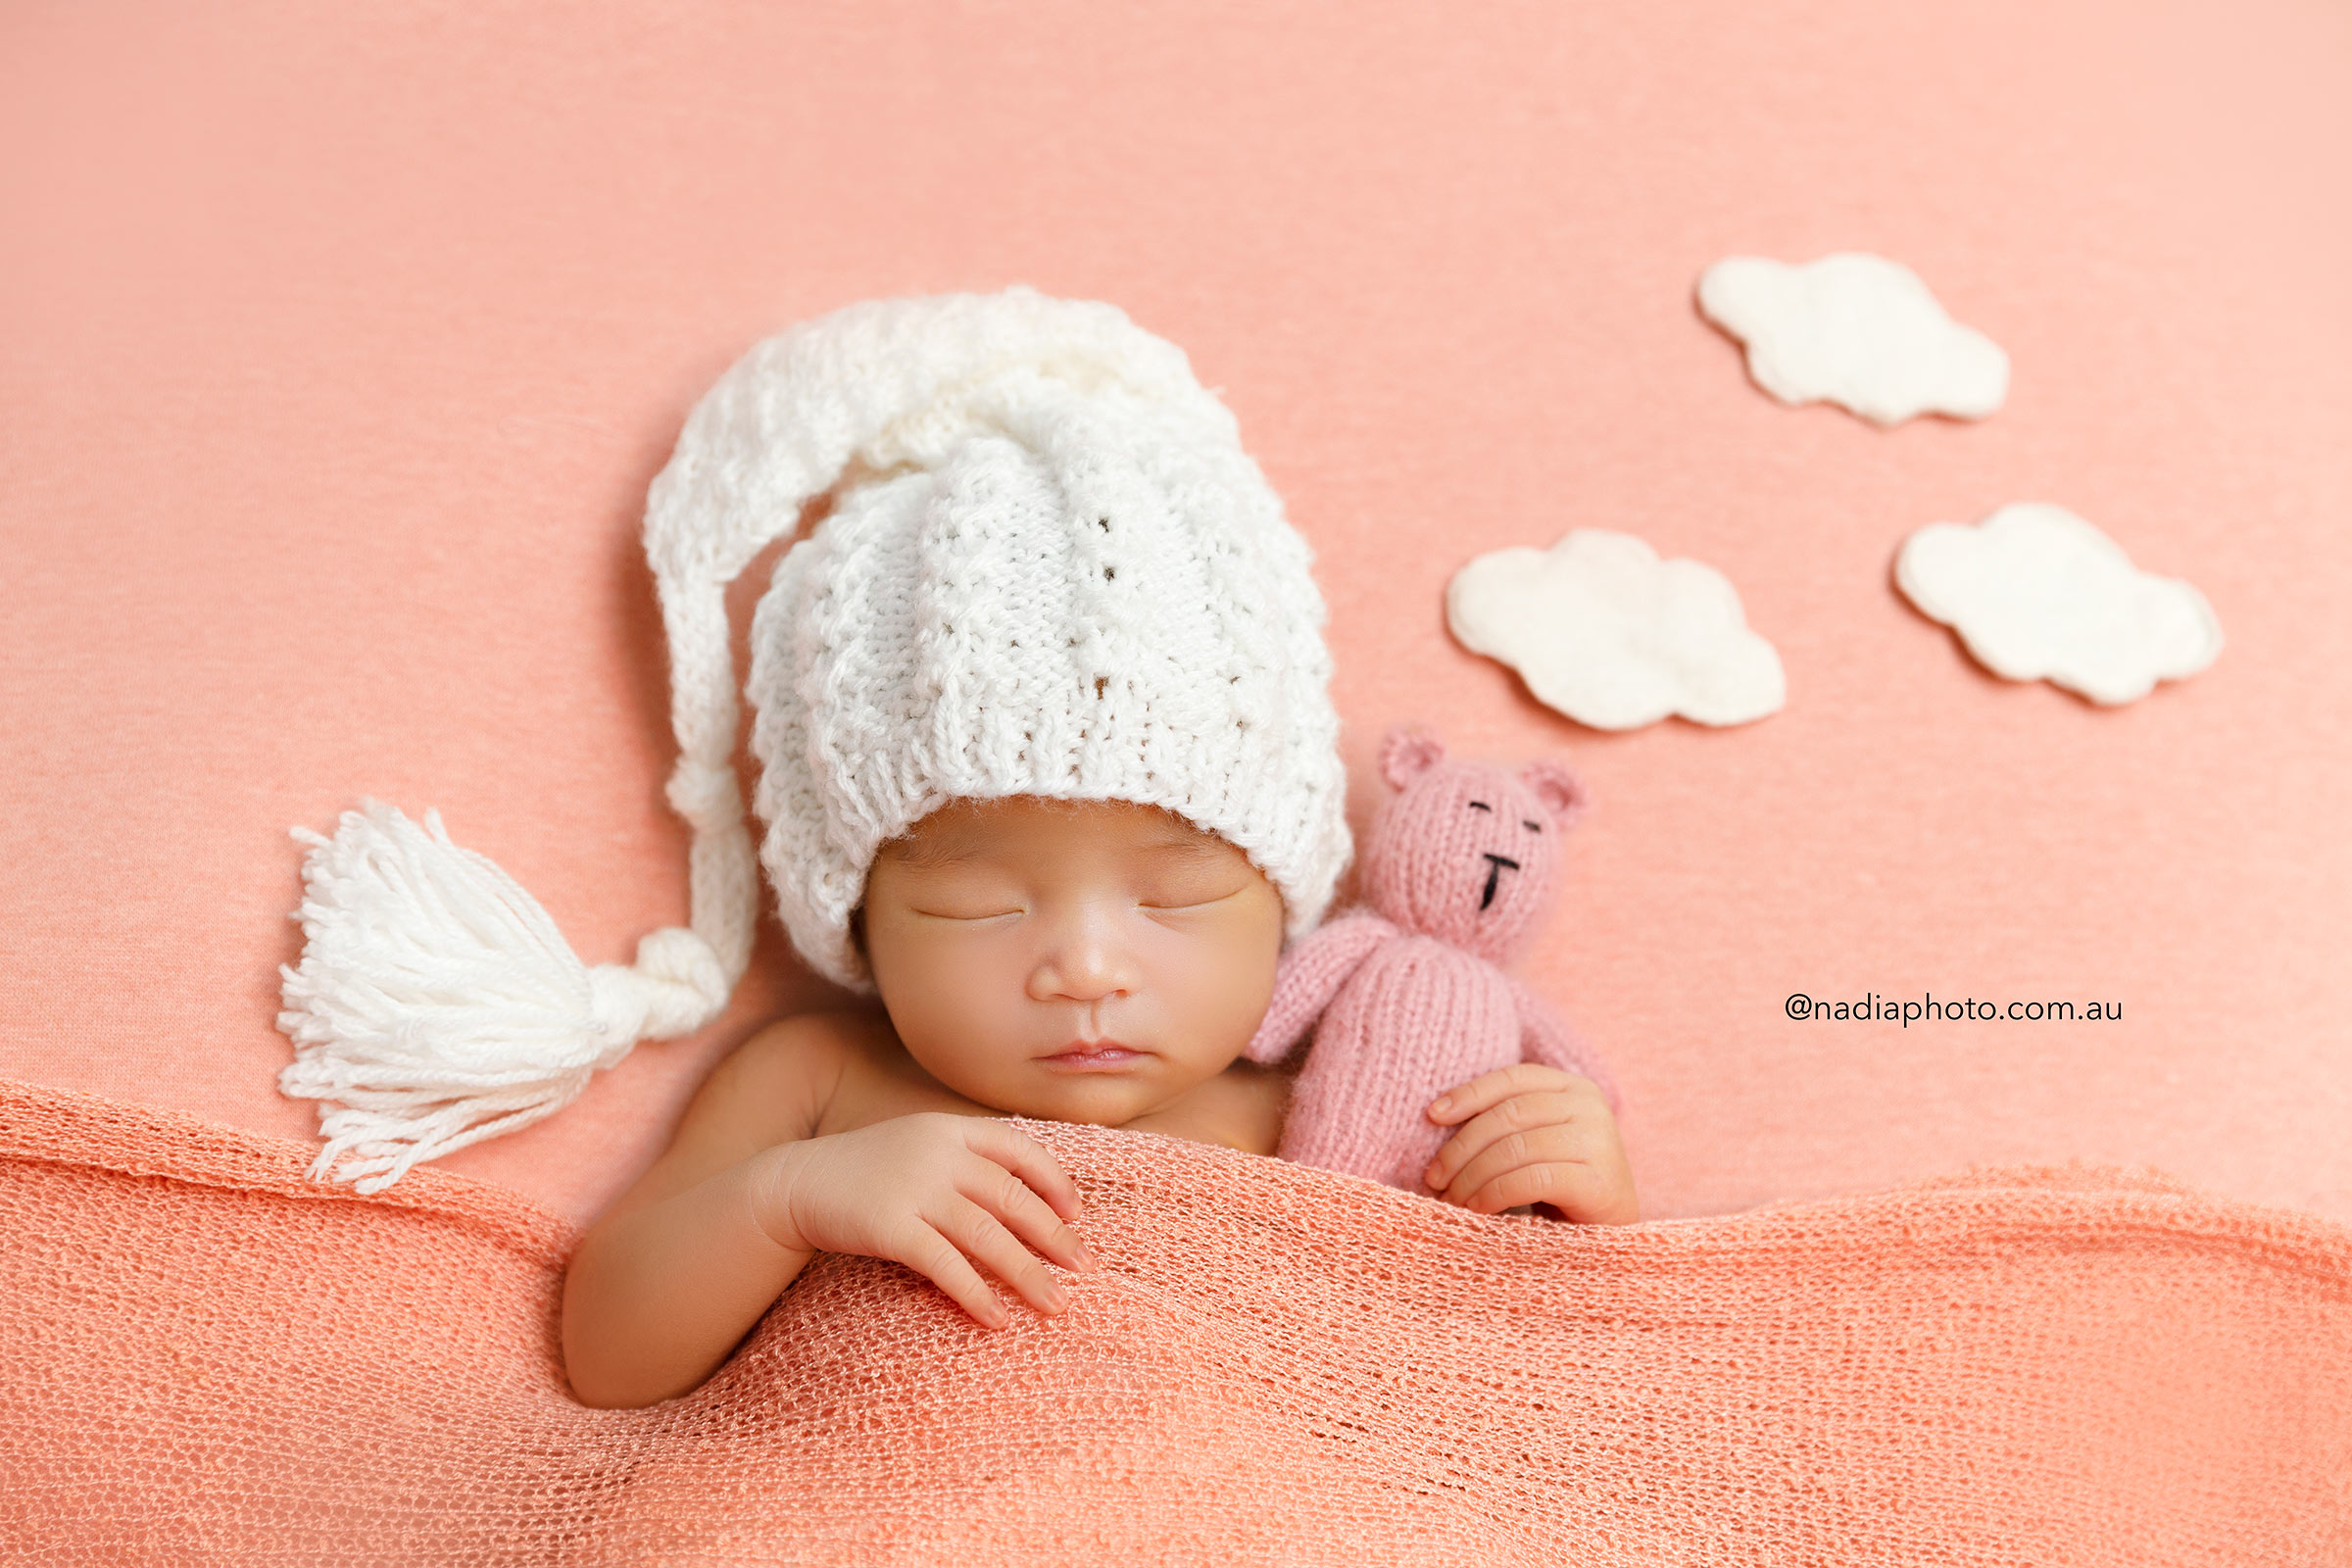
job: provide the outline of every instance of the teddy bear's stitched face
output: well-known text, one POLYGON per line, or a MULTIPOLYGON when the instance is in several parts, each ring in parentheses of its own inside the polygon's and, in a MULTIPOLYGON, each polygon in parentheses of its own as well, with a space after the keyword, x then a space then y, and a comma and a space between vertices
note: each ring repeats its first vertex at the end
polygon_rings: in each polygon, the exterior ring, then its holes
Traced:
POLYGON ((1492 961, 1501 962, 1516 951, 1549 907, 1563 833, 1583 806, 1583 790, 1571 774, 1554 762, 1534 762, 1516 771, 1489 762, 1445 760, 1442 746, 1424 731, 1397 731, 1383 749, 1382 769, 1397 791, 1376 823, 1364 851, 1365 892, 1377 911, 1400 928, 1427 934, 1492 961))

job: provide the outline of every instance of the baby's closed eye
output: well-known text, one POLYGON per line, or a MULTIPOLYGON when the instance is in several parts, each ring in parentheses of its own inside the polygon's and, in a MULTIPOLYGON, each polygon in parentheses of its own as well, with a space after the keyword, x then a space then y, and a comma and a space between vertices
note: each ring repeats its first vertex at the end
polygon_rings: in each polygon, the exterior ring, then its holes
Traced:
POLYGON ((990 901, 982 901, 978 904, 940 908, 915 908, 912 912, 929 918, 965 922, 981 922, 1014 917, 1027 911, 1018 906, 993 906, 990 901))
POLYGON ((930 918, 958 921, 982 921, 1002 919, 1026 912, 1030 902, 1023 889, 1004 878, 959 870, 923 876, 918 886, 910 890, 906 907, 916 914, 930 918))
POLYGON ((1168 911, 1202 907, 1240 896, 1250 886, 1247 879, 1221 867, 1163 872, 1143 879, 1136 887, 1136 903, 1144 908, 1168 911))

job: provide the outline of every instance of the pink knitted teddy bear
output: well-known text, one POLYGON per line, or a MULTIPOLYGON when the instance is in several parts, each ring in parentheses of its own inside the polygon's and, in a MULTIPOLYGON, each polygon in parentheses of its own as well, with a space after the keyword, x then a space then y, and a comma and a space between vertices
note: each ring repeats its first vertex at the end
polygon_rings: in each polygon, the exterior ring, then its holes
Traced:
POLYGON ((1424 1193, 1422 1170, 1459 1128, 1430 1122, 1424 1108, 1440 1094, 1489 1071, 1528 1059, 1592 1078, 1617 1111, 1620 1096, 1603 1066, 1539 995, 1500 968, 1547 911, 1564 831, 1588 804, 1582 783, 1560 763, 1536 760, 1515 770, 1481 761, 1447 761, 1440 739, 1420 726, 1399 725, 1384 739, 1379 767, 1396 794, 1373 826, 1362 855, 1363 888, 1370 906, 1333 919, 1294 945, 1281 961, 1272 1003, 1246 1053, 1253 1062, 1279 1062, 1311 1029, 1312 1051, 1294 1084, 1280 1157, 1424 1193))

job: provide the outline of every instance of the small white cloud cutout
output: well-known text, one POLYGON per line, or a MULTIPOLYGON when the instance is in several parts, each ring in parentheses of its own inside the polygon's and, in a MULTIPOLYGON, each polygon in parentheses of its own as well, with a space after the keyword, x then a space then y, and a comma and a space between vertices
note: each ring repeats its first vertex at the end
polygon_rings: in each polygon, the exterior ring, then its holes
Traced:
POLYGON ((1738 594, 1722 572, 1690 559, 1661 560, 1646 542, 1628 534, 1577 528, 1548 550, 1517 546, 1477 557, 1453 574, 1446 594, 1449 628, 1464 647, 1514 666, 1540 701, 1588 726, 1609 730, 1635 729, 1675 713, 1709 726, 1744 723, 1778 710, 1785 701, 1785 675, 1775 648, 1747 627, 1738 594))
POLYGON ((1986 335, 1953 320, 1918 276, 1900 264, 1867 253, 1837 253, 1800 267, 1756 257, 1733 257, 1715 263, 1701 276, 1697 296, 1704 316, 1745 344, 1748 370, 1757 384, 1788 405, 1831 401, 1886 427, 1928 412, 1980 419, 2001 407, 2009 380, 2008 355, 1986 335))
POLYGON ((1977 525, 1935 522, 1909 535, 1896 558, 1896 581, 1902 592, 1927 615, 1955 629, 1977 662, 2012 680, 2044 679, 2103 705, 2127 704, 2146 695, 2159 679, 2180 679, 2209 667, 2223 647, 2219 620, 2203 596, 2186 582, 2142 571, 2098 528, 2063 508, 2042 502, 2005 505, 1977 525))

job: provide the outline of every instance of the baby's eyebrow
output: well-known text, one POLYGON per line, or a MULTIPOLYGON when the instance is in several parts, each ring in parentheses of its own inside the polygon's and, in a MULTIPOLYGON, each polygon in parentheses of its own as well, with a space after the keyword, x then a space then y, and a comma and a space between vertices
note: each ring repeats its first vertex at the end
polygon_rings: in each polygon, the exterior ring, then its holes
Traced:
POLYGON ((977 841, 934 838, 925 840, 909 839, 886 847, 894 859, 903 866, 915 869, 937 869, 967 862, 978 858, 983 851, 977 841))
POLYGON ((1138 854, 1170 858, 1194 859, 1222 858, 1223 847, 1214 840, 1197 836, 1171 837, 1148 841, 1138 847, 1138 854))

